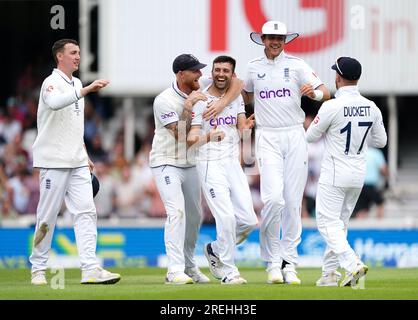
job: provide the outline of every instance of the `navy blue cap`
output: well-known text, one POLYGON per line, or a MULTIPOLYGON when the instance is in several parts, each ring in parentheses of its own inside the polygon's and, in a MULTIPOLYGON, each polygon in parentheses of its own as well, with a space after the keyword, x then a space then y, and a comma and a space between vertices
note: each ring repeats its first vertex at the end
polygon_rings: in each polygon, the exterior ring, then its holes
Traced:
POLYGON ((353 58, 349 57, 339 57, 331 68, 337 72, 341 77, 347 80, 357 80, 360 78, 362 71, 362 67, 359 61, 353 58))
POLYGON ((194 56, 191 54, 182 54, 174 59, 172 69, 173 67, 173 71, 176 75, 179 71, 191 70, 195 71, 203 68, 206 67, 206 64, 200 63, 198 59, 194 56))

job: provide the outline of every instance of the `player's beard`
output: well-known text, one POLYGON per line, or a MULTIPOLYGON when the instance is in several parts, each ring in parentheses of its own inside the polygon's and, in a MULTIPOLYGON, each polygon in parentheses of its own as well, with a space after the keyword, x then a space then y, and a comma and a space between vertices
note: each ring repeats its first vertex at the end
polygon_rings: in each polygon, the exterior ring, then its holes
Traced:
POLYGON ((184 83, 193 91, 198 90, 200 87, 198 80, 199 78, 196 79, 192 78, 190 79, 186 79, 188 80, 184 83), (196 80, 198 81, 195 81, 196 80))
POLYGON ((227 90, 225 89, 230 87, 229 86, 231 81, 231 79, 226 78, 224 82, 219 82, 216 80, 214 81, 214 85, 216 89, 223 93, 223 92, 227 90))

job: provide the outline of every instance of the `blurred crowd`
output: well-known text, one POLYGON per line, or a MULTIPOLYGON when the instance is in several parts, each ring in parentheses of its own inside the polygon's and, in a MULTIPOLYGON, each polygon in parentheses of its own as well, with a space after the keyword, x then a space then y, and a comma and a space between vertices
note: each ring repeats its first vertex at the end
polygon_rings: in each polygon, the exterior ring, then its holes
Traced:
MULTIPOLYGON (((148 118, 143 122, 145 127, 135 139, 135 156, 133 161, 128 161, 124 154, 124 133, 122 124, 107 148, 103 142, 104 132, 104 123, 115 120, 112 112, 113 104, 104 98, 94 95, 85 101, 85 144, 90 157, 95 164, 95 172, 100 182, 100 190, 95 200, 99 219, 120 218, 139 218, 152 217, 161 218, 165 217, 165 211, 148 165, 148 157, 151 146, 154 129, 154 123, 151 104, 148 118)), ((5 106, 0 104, 0 217, 5 218, 18 218, 24 215, 35 215, 39 196, 39 187, 38 172, 32 168, 32 158, 31 147, 36 135, 36 116, 39 92, 42 81, 33 67, 29 66, 22 74, 17 83, 15 95, 8 98, 5 106)), ((378 216, 383 217, 384 207, 382 177, 388 176, 384 158, 372 154, 379 160, 370 160, 373 164, 368 165, 368 170, 374 170, 370 175, 371 184, 377 185, 367 189, 358 208, 358 217, 367 217, 369 208, 375 203, 378 209, 378 216)), ((309 176, 303 203, 302 218, 315 217, 315 204, 316 188, 320 170, 320 164, 324 143, 320 141, 314 145, 309 145, 309 176)), ((248 171, 248 180, 252 194, 255 211, 259 216, 262 206, 259 187, 259 177, 252 166, 248 171)), ((214 219, 203 199, 204 223, 214 223, 214 219)), ((314 117, 307 115, 305 126, 309 124, 314 117)), ((65 212, 64 206, 61 212, 65 212)))

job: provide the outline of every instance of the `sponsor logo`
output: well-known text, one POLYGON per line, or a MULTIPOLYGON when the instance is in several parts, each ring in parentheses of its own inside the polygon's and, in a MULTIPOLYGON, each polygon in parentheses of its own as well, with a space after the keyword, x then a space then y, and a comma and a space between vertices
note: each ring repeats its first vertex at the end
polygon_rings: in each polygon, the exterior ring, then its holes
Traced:
POLYGON ((168 185, 171 184, 170 177, 169 176, 165 176, 164 180, 165 178, 165 182, 167 186, 168 185))
POLYGON ((173 111, 169 113, 162 114, 161 117, 162 120, 173 117, 173 115, 174 117, 176 113, 173 111))
POLYGON ((211 198, 215 198, 216 196, 213 188, 212 187, 209 191, 211 196, 211 198))
POLYGON ((220 117, 213 119, 211 119, 209 123, 211 127, 212 126, 229 125, 235 125, 237 122, 237 118, 231 115, 229 116, 224 117, 220 117))
POLYGON ((284 68, 284 78, 285 82, 289 82, 290 80, 290 75, 289 68, 284 68))
POLYGON ((50 179, 46 179, 46 189, 51 189, 51 180, 50 179))
POLYGON ((291 96, 291 92, 290 90, 286 88, 274 90, 270 90, 266 88, 265 89, 265 90, 260 91, 259 95, 261 99, 264 99, 279 98, 288 96, 289 97, 291 96))

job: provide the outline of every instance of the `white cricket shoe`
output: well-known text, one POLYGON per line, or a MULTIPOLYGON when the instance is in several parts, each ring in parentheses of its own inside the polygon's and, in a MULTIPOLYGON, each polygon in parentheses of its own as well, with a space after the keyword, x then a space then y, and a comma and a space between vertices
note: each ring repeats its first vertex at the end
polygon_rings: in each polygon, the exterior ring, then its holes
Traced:
POLYGON ((276 266, 272 267, 268 267, 266 270, 268 274, 267 284, 282 284, 284 281, 282 273, 282 271, 279 266, 276 266))
POLYGON ((358 263, 354 270, 350 272, 346 270, 345 277, 341 283, 340 282, 340 287, 349 286, 355 286, 358 282, 359 279, 366 275, 366 274, 368 270, 368 266, 367 266, 362 263, 358 263))
POLYGON ((222 262, 220 261, 219 257, 216 256, 212 249, 211 244, 212 243, 209 243, 205 245, 204 250, 205 255, 208 261, 209 267, 211 273, 215 279, 220 280, 223 278, 222 266, 222 262))
POLYGON ((284 281, 287 284, 297 285, 301 284, 301 280, 297 277, 297 273, 294 267, 288 264, 282 270, 284 281))
POLYGON ((45 271, 36 271, 31 274, 31 284, 36 285, 47 285, 47 281, 45 275, 45 271))
POLYGON ((166 277, 166 281, 165 284, 181 285, 186 284, 193 284, 193 279, 181 271, 176 271, 178 272, 171 272, 167 273, 166 277))
POLYGON ((316 282, 316 286, 321 287, 338 286, 338 283, 342 276, 338 271, 331 271, 333 272, 323 273, 322 276, 316 282))
POLYGON ((121 275, 116 273, 112 273, 100 267, 97 267, 97 268, 89 270, 84 270, 82 271, 82 275, 81 284, 112 284, 116 283, 121 279, 121 275))
POLYGON ((198 267, 195 267, 191 268, 185 268, 185 274, 192 278, 193 282, 196 283, 209 283, 210 281, 210 280, 206 275, 202 273, 198 267))
POLYGON ((237 285, 246 284, 247 282, 247 280, 246 280, 239 275, 229 278, 226 276, 222 279, 221 284, 224 285, 237 285))

